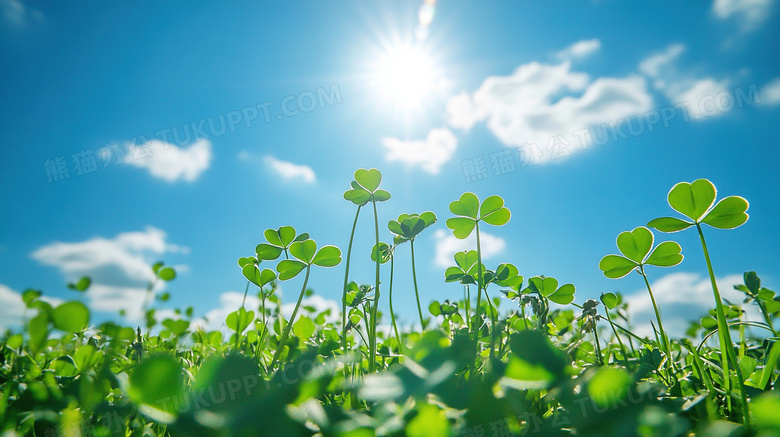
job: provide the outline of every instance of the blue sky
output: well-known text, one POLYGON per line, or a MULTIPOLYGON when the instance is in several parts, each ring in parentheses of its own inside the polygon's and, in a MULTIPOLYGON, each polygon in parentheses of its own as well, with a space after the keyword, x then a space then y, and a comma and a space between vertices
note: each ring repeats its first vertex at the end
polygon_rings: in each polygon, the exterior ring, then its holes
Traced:
MULTIPOLYGON (((446 261, 463 246, 446 230, 447 205, 465 192, 503 196, 514 216, 503 228, 484 228, 487 266, 511 261, 526 278, 543 274, 577 286, 577 302, 617 289, 629 296, 638 324, 650 319, 649 301, 636 274, 617 281, 604 278, 597 266, 602 256, 614 252, 617 234, 671 213, 665 195, 675 183, 705 177, 713 181, 722 195, 742 195, 751 202, 749 223, 733 231, 706 230, 716 273, 727 290, 747 270, 756 270, 769 288, 778 289, 778 157, 777 120, 780 109, 779 13, 776 2, 735 0, 657 4, 650 11, 622 1, 562 2, 350 2, 209 4, 143 2, 131 10, 118 5, 67 6, 52 2, 0 0, 2 158, 0 167, 0 326, 14 326, 24 311, 18 293, 32 286, 55 300, 77 298, 64 284, 86 274, 96 281, 83 298, 96 312, 96 319, 115 318, 118 308, 128 309, 128 323, 136 323, 150 264, 159 259, 179 267, 180 275, 167 286, 173 298, 161 308, 194 306, 196 317, 207 316, 215 329, 240 300, 245 284, 235 260, 252 254, 265 229, 290 224, 322 244, 336 244, 345 251, 355 208, 341 198, 356 168, 379 168, 393 199, 378 206, 383 240, 391 240, 385 224, 400 213, 434 210, 440 221, 417 238, 416 257, 422 301, 462 297, 460 286, 442 282, 446 261)), ((650 270, 667 324, 682 329, 685 318, 699 316, 712 302, 697 236, 692 231, 669 235, 656 233, 656 242, 672 238, 681 243, 686 260, 675 268, 650 270)), ((395 306, 409 324, 416 318, 407 245, 400 247, 396 261, 395 306)), ((369 210, 361 214, 355 246, 354 281, 372 283, 374 273, 368 257, 374 235, 369 210)), ((339 300, 344 265, 313 271, 310 284, 323 307, 339 300)), ((295 299, 302 277, 281 284, 286 302, 295 299)))

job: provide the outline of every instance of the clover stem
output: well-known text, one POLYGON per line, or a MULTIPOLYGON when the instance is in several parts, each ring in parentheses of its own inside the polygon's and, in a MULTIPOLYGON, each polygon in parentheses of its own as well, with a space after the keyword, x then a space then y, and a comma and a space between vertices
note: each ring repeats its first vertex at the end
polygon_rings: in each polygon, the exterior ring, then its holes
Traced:
MULTIPOLYGON (((744 380, 741 369, 734 354, 733 345, 724 311, 721 297, 717 285, 706 243, 700 224, 697 221, 696 225, 702 246, 710 278, 714 296, 716 303, 716 309, 722 360, 724 368, 724 384, 727 394, 730 390, 730 373, 729 369, 730 363, 735 369, 740 391, 744 426, 748 426, 750 421, 748 400, 744 385, 744 380)), ((731 399, 728 395, 726 399, 731 399)))
POLYGON ((342 309, 342 345, 343 351, 346 355, 347 347, 347 323, 346 319, 347 307, 348 280, 349 276, 350 262, 352 247, 358 218, 362 205, 358 205, 358 206, 353 223, 348 246, 346 260, 346 265, 343 288, 342 309))
MULTIPOLYGON (((372 374, 375 370, 376 350, 377 344, 376 339, 377 313, 380 293, 379 289, 380 275, 380 257, 378 253, 376 257, 375 282, 375 287, 374 304, 372 309, 371 332, 369 333, 370 347, 369 370, 372 374)), ((372 197, 372 203, 374 215, 376 248, 379 248, 379 236, 378 217, 376 203, 372 197)))
POLYGON ((605 307, 605 311, 606 317, 620 346, 625 362, 626 367, 630 370, 630 367, 628 359, 628 355, 627 350, 619 335, 615 326, 612 321, 609 312, 609 308, 605 307))
POLYGON ((245 304, 246 297, 248 292, 249 284, 250 286, 250 281, 247 281, 247 282, 246 286, 245 291, 242 302, 242 308, 244 308, 245 304))
POLYGON ((394 265, 394 260, 391 254, 390 261, 390 272, 389 295, 389 300, 391 320, 395 334, 398 344, 400 354, 403 355, 404 353, 403 345, 397 327, 393 307, 393 302, 392 297, 393 287, 394 265))
POLYGON ((470 292, 468 284, 464 284, 464 295, 466 316, 466 320, 467 326, 469 330, 471 329, 470 324, 470 292))
MULTIPOLYGON (((278 360, 281 353, 285 346, 286 341, 293 324, 294 320, 302 301, 305 292, 309 277, 311 268, 311 265, 307 265, 305 278, 303 284, 299 297, 289 322, 285 328, 280 339, 275 353, 272 360, 270 368, 272 369, 278 360)), ((280 318, 283 319, 283 315, 280 310, 280 318)))
MULTIPOLYGON (((482 271, 481 254, 480 235, 479 231, 478 220, 475 225, 476 231, 477 250, 478 258, 478 274, 477 281, 478 289, 476 305, 475 311, 475 315, 479 318, 479 314, 481 305, 482 283, 482 271)), ((479 339, 478 334, 476 334, 476 339, 479 339)))
POLYGON ((663 327, 659 310, 646 274, 644 270, 644 266, 640 264, 640 268, 639 272, 643 278, 650 296, 653 307, 661 336, 662 347, 667 350, 665 352, 667 356, 667 364, 670 368, 670 371, 674 372, 675 367, 673 361, 669 339, 663 327))
POLYGON ((418 313, 420 318, 421 328, 424 332, 425 328, 425 322, 423 317, 419 295, 417 282, 416 277, 416 273, 414 251, 414 239, 410 239, 411 253, 411 257, 413 278, 416 300, 418 309, 418 313))

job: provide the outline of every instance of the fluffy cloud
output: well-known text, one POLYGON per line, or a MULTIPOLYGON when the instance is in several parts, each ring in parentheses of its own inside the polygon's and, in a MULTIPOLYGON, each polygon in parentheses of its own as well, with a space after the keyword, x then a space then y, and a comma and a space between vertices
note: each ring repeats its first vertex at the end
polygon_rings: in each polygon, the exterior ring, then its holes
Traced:
POLYGON ((780 104, 780 77, 773 80, 762 87, 761 91, 759 94, 761 98, 761 103, 771 105, 776 105, 780 104))
POLYGON ((592 39, 590 40, 583 40, 573 44, 563 50, 556 53, 555 55, 558 59, 565 60, 575 60, 584 58, 600 50, 601 44, 599 39, 592 39))
MULTIPOLYGON (((263 159, 267 166, 284 180, 300 180, 306 183, 313 183, 316 179, 316 175, 312 168, 306 165, 300 165, 285 161, 282 161, 270 155, 266 155, 263 159)), ((243 153, 238 155, 240 159, 246 159, 248 155, 243 153)))
POLYGON ((748 31, 758 28, 764 21, 769 14, 772 2, 771 0, 715 0, 712 9, 714 13, 719 19, 724 20, 735 17, 741 21, 742 29, 748 31))
MULTIPOLYGON (((572 71, 570 62, 566 61, 558 65, 550 65, 534 62, 522 65, 509 76, 496 76, 487 78, 475 93, 454 96, 447 104, 447 118, 454 128, 468 129, 478 122, 485 121, 493 134, 505 145, 518 146, 537 144, 544 147, 551 138, 561 135, 567 136, 584 128, 646 112, 652 105, 652 97, 648 94, 645 79, 636 75, 620 78, 603 77, 592 80, 587 73, 572 71)), ((544 155, 543 161, 549 160, 552 156, 544 155)))
POLYGON ((385 158, 389 161, 400 161, 412 166, 418 165, 425 171, 432 174, 438 174, 442 165, 450 160, 457 147, 458 141, 454 134, 448 128, 438 128, 430 131, 425 140, 404 141, 394 138, 383 138, 382 144, 387 150, 385 158))
POLYGON ((146 286, 154 277, 150 263, 157 260, 162 254, 176 252, 187 253, 189 249, 166 243, 166 232, 148 225, 144 231, 122 233, 111 239, 96 237, 86 241, 73 243, 54 242, 38 249, 32 253, 32 258, 42 264, 57 267, 67 281, 74 281, 83 276, 92 277, 92 284, 86 294, 90 301, 90 306, 96 310, 115 312, 121 309, 127 310, 128 319, 138 319, 141 315, 142 306, 146 293, 146 286))
MULTIPOLYGON (((446 268, 455 265, 453 257, 455 253, 467 250, 474 250, 476 247, 476 234, 472 233, 467 239, 458 239, 449 233, 439 228, 434 234, 436 241, 435 247, 436 251, 435 258, 435 263, 442 268, 446 268)), ((483 263, 494 256, 500 254, 506 246, 506 241, 502 238, 480 231, 480 238, 482 257, 483 263)))
POLYGON ((147 169, 151 176, 170 182, 181 180, 193 182, 209 167, 212 156, 210 140, 201 139, 188 146, 181 147, 159 140, 151 140, 139 145, 132 146, 132 151, 124 158, 124 163, 147 169))
POLYGON ((698 77, 679 71, 675 63, 678 58, 685 53, 686 47, 681 44, 672 44, 663 51, 652 55, 640 62, 639 71, 651 78, 654 87, 665 94, 668 99, 675 104, 681 103, 686 105, 689 116, 694 120, 704 119, 703 115, 710 116, 726 113, 724 111, 714 111, 714 99, 720 93, 728 91, 729 81, 725 79, 717 80, 711 77, 698 77))
MULTIPOLYGON (((694 273, 677 272, 666 275, 652 282, 651 287, 657 303, 665 329, 671 336, 678 337, 683 335, 688 327, 690 321, 699 319, 715 306, 715 302, 709 277, 694 273)), ((635 327, 634 331, 641 335, 653 336, 653 331, 650 322, 657 324, 649 294, 644 287, 624 296, 624 300, 628 303, 631 323, 635 327)), ((722 297, 736 304, 741 303, 745 294, 733 289, 734 285, 742 283, 742 275, 729 275, 717 279, 718 287, 722 297)), ((757 309, 746 305, 747 318, 753 320, 759 320, 757 309)))

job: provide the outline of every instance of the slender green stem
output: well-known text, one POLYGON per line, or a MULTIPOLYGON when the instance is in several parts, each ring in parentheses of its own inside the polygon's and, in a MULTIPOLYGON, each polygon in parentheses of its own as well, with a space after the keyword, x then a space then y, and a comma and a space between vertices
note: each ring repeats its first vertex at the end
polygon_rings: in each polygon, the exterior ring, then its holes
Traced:
POLYGON ((605 311, 606 317, 608 321, 618 342, 624 357, 626 367, 630 370, 627 350, 619 335, 615 326, 612 321, 609 313, 609 309, 605 307, 605 311))
MULTIPOLYGON (((280 339, 270 367, 272 369, 278 360, 285 345, 288 336, 303 298, 309 278, 311 267, 309 264, 306 269, 306 273, 303 285, 297 302, 291 317, 290 321, 285 328, 280 339)), ((279 310, 280 318, 283 318, 283 314, 279 310)))
POLYGON ((348 283, 350 264, 351 254, 355 231, 358 218, 362 205, 358 205, 358 206, 353 223, 348 246, 346 258, 346 265, 343 288, 342 309, 342 348, 344 353, 346 354, 347 348, 347 315, 346 317, 347 309, 347 303, 348 283))
POLYGON ((640 266, 639 272, 643 278, 650 296, 661 336, 661 342, 667 356, 667 364, 669 372, 674 372, 675 370, 670 343, 669 339, 663 327, 659 310, 646 274, 644 270, 644 266, 640 266))
MULTIPOLYGON (((479 231, 478 220, 475 225, 476 229, 477 250, 478 256, 478 276, 477 281, 478 289, 476 306, 475 310, 475 314, 479 320, 479 315, 481 307, 482 281, 482 271, 481 254, 480 235, 479 231)), ((480 337, 477 330, 476 340, 480 337)), ((481 327, 476 327, 476 328, 478 331, 481 327)))
MULTIPOLYGON (((376 352, 377 345, 376 338, 377 315, 380 292, 379 288, 380 276, 380 257, 377 252, 376 258, 375 279, 375 287, 374 304, 372 310, 372 317, 371 324, 372 328, 369 334, 370 347, 369 370, 372 374, 375 370, 376 352)), ((376 205, 376 202, 372 199, 375 227, 375 239, 376 247, 379 248, 379 236, 378 217, 376 205)))
POLYGON ((744 385, 744 380, 741 369, 734 354, 733 345, 720 294, 717 285, 706 243, 700 224, 696 223, 698 234, 699 234, 710 278, 716 305, 717 320, 719 328, 719 337, 721 345, 721 353, 724 369, 724 383, 727 393, 730 391, 730 376, 729 365, 733 366, 736 371, 740 392, 743 418, 743 422, 747 427, 750 421, 747 394, 744 385))
POLYGON ((393 290, 394 263, 394 259, 391 254, 390 261, 390 272, 389 295, 389 300, 391 320, 395 334, 398 344, 400 354, 403 355, 404 351, 403 344, 400 337, 396 323, 393 306, 393 300, 392 296, 393 290))
POLYGON ((416 299, 421 326, 421 328, 424 332, 425 326, 425 322, 423 316, 419 295, 417 282, 416 277, 415 259, 414 252, 414 239, 410 239, 411 252, 411 256, 413 279, 416 299))
POLYGON ((466 323, 469 330, 471 329, 470 312, 470 292, 468 284, 465 284, 464 287, 465 313, 466 311, 466 323))

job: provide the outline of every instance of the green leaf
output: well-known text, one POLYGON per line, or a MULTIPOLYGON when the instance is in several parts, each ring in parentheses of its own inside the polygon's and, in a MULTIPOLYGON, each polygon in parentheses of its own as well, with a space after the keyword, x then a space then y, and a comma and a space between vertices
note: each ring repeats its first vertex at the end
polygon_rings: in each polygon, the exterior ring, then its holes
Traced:
POLYGON ((604 304, 606 308, 610 310, 613 309, 619 305, 619 300, 617 296, 613 293, 609 292, 610 293, 602 293, 601 298, 602 303, 604 304))
POLYGON ((689 227, 694 225, 694 223, 688 222, 677 218, 671 217, 662 217, 651 221, 646 225, 648 226, 662 232, 670 233, 673 232, 677 232, 688 228, 689 227))
POLYGON ((307 340, 315 333, 316 327, 312 320, 308 317, 302 315, 294 324, 292 329, 295 336, 303 340, 307 340))
POLYGON ((307 264, 311 264, 314 257, 317 252, 317 246, 315 240, 306 240, 301 242, 296 242, 291 245, 289 249, 291 255, 307 264))
POLYGON ((276 269, 279 274, 278 278, 283 281, 293 278, 299 274, 303 269, 307 267, 305 263, 295 260, 283 260, 278 263, 276 269))
POLYGON ((538 292, 543 296, 547 297, 556 291, 558 286, 558 280, 552 277, 543 277, 537 276, 529 279, 529 287, 538 292))
POLYGON ((349 201, 358 206, 363 206, 367 204, 371 199, 371 194, 360 186, 357 182, 353 181, 351 183, 352 189, 345 191, 343 196, 345 200, 349 201))
POLYGON ((31 308, 32 303, 38 299, 42 294, 41 290, 30 289, 26 289, 22 294, 22 299, 25 304, 26 308, 31 308))
POLYGON ((281 247, 265 243, 260 243, 256 248, 256 252, 258 260, 275 260, 282 254, 283 248, 281 247))
POLYGON ((282 243, 278 230, 274 229, 266 229, 264 232, 264 236, 270 244, 275 246, 282 247, 287 246, 282 243))
POLYGON ((639 264, 622 256, 616 255, 607 255, 600 260, 599 267, 605 276, 612 279, 616 279, 621 278, 627 275, 632 271, 639 266, 639 264))
POLYGON ((681 246, 677 243, 672 241, 668 241, 660 244, 655 248, 647 259, 645 263, 651 265, 662 267, 668 267, 677 265, 681 263, 684 257, 681 253, 681 246))
POLYGON ((427 211, 420 214, 419 217, 423 220, 425 224, 425 228, 426 228, 432 225, 437 222, 437 219, 436 214, 430 211, 427 211))
POLYGON ((749 272, 745 272, 743 275, 744 284, 751 293, 753 295, 758 295, 759 291, 761 287, 761 282, 756 272, 751 271, 749 272))
POLYGON ((588 383, 587 390, 590 397, 600 407, 605 407, 614 402, 623 402, 627 395, 633 380, 625 370, 618 368, 601 368, 598 372, 588 383))
POLYGON ((261 272, 257 266, 253 264, 244 266, 242 270, 243 275, 251 282, 261 288, 275 279, 276 279, 276 274, 273 270, 266 268, 261 272))
POLYGON ((380 189, 380 190, 375 191, 372 196, 372 199, 376 202, 382 202, 390 199, 391 197, 390 193, 384 190, 380 189))
POLYGON ((697 222, 712 205, 716 197, 716 188, 708 179, 698 179, 691 183, 683 182, 678 183, 672 188, 668 194, 668 202, 672 208, 694 221, 697 222))
POLYGON ((617 238, 617 246, 622 254, 629 259, 641 264, 645 257, 649 252, 652 247, 654 239, 652 232, 648 228, 640 226, 631 231, 621 232, 617 238))
POLYGON ((296 230, 291 226, 283 226, 278 229, 278 234, 280 242, 282 247, 287 247, 295 240, 296 234, 296 230))
POLYGON ((540 331, 528 329, 511 335, 509 340, 510 348, 514 356, 532 365, 538 365, 542 367, 556 378, 563 377, 569 361, 563 352, 555 346, 547 336, 540 331))
POLYGON ((749 208, 749 204, 747 200, 739 196, 730 196, 720 200, 716 205, 701 221, 701 222, 720 229, 732 229, 740 226, 748 220, 749 216, 745 211, 749 208))
POLYGON ((312 261, 312 264, 322 267, 332 267, 338 265, 341 261, 341 252, 339 248, 335 246, 330 245, 326 245, 321 248, 316 254, 312 261))
POLYGON ((524 360, 511 355, 503 377, 500 381, 501 384, 518 390, 543 389, 555 380, 555 376, 541 364, 532 364, 524 360))
POLYGON ((411 437, 449 437, 451 434, 450 424, 443 411, 436 406, 431 404, 426 404, 418 408, 418 413, 406 426, 404 435, 411 437))
POLYGON ((29 343, 31 350, 35 353, 42 351, 46 346, 49 332, 48 327, 48 318, 46 312, 40 312, 37 316, 33 317, 28 323, 29 343))
POLYGON ((468 217, 477 220, 480 206, 478 197, 472 193, 468 192, 461 195, 460 199, 450 203, 449 208, 452 213, 459 216, 468 217))
POLYGON ((251 324, 254 319, 254 315, 255 315, 253 311, 248 311, 242 307, 235 311, 230 313, 226 318, 226 324, 228 328, 240 334, 251 324))
POLYGON ((468 237, 471 233, 476 225, 476 221, 469 218, 461 217, 451 218, 446 221, 447 227, 451 229, 455 237, 459 239, 464 239, 468 237))
POLYGON ((501 209, 504 205, 504 199, 500 196, 494 195, 490 196, 483 201, 480 207, 480 217, 484 218, 486 216, 501 209))
POLYGON ((374 193, 381 183, 382 179, 382 176, 380 171, 374 168, 370 169, 359 169, 354 173, 354 177, 355 181, 361 185, 364 189, 371 193, 374 193))
POLYGON ((390 251, 390 247, 387 243, 379 242, 379 245, 375 244, 372 248, 371 256, 371 260, 375 262, 378 256, 380 263, 384 263, 388 261, 391 255, 390 251))
POLYGON ((57 306, 52 313, 52 320, 55 328, 67 332, 78 332, 83 330, 89 325, 90 313, 88 309, 83 303, 76 301, 70 301, 57 306))
POLYGON ((496 226, 502 226, 510 220, 511 216, 510 210, 506 208, 502 208, 481 219, 486 223, 496 226))
POLYGON ((556 291, 548 297, 550 301, 563 305, 567 305, 573 302, 574 298, 575 288, 573 284, 565 284, 556 291))
POLYGON ((258 262, 257 258, 253 257, 240 257, 238 260, 238 264, 242 269, 247 265, 258 264, 258 262))
POLYGON ((159 261, 154 264, 153 263, 152 270, 156 275, 159 270, 159 269, 163 267, 164 263, 161 261, 159 261))
POLYGON ((437 316, 441 315, 441 304, 437 301, 432 301, 429 306, 429 311, 433 316, 437 316))
POLYGON ((161 411, 171 414, 176 414, 175 405, 180 402, 184 384, 182 366, 177 359, 170 355, 161 353, 151 355, 140 362, 133 370, 129 378, 129 395, 137 403, 147 405, 161 411))
POLYGON ((164 267, 157 272, 157 276, 161 279, 165 281, 170 281, 176 278, 176 273, 174 269, 170 267, 164 267))
POLYGON ((457 265, 465 272, 469 270, 477 263, 478 259, 478 252, 475 250, 471 250, 469 251, 459 252, 455 253, 454 258, 457 265))
POLYGON ((79 279, 76 283, 70 283, 67 285, 69 289, 72 289, 80 292, 84 292, 88 289, 91 284, 91 278, 86 276, 79 279))

